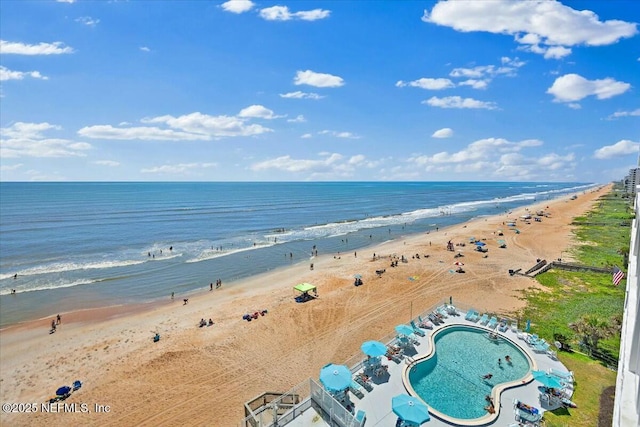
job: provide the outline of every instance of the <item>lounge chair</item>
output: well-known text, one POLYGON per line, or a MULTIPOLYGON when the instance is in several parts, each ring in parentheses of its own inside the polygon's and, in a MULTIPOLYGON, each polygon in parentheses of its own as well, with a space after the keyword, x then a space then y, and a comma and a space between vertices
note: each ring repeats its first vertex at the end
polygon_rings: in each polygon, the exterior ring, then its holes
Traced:
POLYGON ((423 320, 420 315, 419 317, 418 315, 419 322, 418 326, 421 328, 426 329, 433 329, 434 326, 432 322, 427 320, 428 321, 423 320))
POLYGON ((493 315, 490 319, 489 323, 488 323, 487 327, 491 329, 495 329, 497 325, 497 318, 494 316, 493 315))
POLYGON ((366 415, 365 411, 361 410, 358 410, 355 416, 355 420, 358 424, 359 422, 359 426, 364 426, 366 419, 366 415))
POLYGON ((460 315, 459 311, 457 309, 454 305, 450 304, 448 305, 447 306, 447 310, 450 315, 456 316, 460 315))
POLYGON ((561 379, 569 381, 573 381, 574 379, 573 372, 571 371, 565 372, 567 371, 562 371, 551 368, 552 369, 549 369, 548 373, 561 379))
POLYGON ((424 338, 425 334, 420 328, 416 326, 414 321, 412 320, 410 323, 410 324, 413 329, 414 333, 424 338))
POLYGON ((482 315, 479 321, 479 324, 484 325, 486 325, 488 323, 489 319, 488 315, 486 313, 482 315))
POLYGON ((364 394, 362 389, 359 384, 355 381, 352 381, 349 387, 349 391, 361 400, 364 396, 364 394))
POLYGON ((442 316, 444 318, 448 318, 448 316, 449 316, 445 307, 443 306, 441 306, 437 308, 436 312, 442 316))
POLYGON ((530 423, 535 425, 542 419, 542 415, 539 409, 525 404, 521 402, 514 398, 514 409, 516 420, 520 422, 530 423))
POLYGON ((517 338, 522 340, 526 342, 528 338, 528 333, 521 331, 517 330, 516 333, 517 338))
POLYGON ((537 344, 533 346, 533 351, 537 353, 547 353, 550 349, 550 347, 548 343, 544 342, 544 340, 541 341, 543 342, 540 342, 537 344))
POLYGON ((354 382, 361 386, 368 391, 371 391, 373 388, 371 382, 370 377, 363 372, 361 372, 353 376, 353 378, 354 382))
POLYGON ((465 320, 467 320, 471 321, 471 320, 474 316, 476 312, 472 309, 469 309, 466 314, 465 316, 465 320))
POLYGON ((498 325, 498 330, 501 332, 506 332, 509 328, 508 324, 506 319, 501 319, 498 325))
POLYGON ((439 325, 444 322, 433 313, 429 313, 428 317, 435 325, 439 325))

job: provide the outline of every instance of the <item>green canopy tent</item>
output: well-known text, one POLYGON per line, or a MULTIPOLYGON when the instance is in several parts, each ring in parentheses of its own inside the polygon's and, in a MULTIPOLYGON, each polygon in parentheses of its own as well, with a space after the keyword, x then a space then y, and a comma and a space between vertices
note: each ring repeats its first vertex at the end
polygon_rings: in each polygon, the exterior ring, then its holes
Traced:
POLYGON ((307 293, 311 291, 315 291, 316 290, 316 286, 313 285, 308 283, 303 283, 296 285, 293 289, 303 293, 307 293))
POLYGON ((308 283, 302 283, 297 285, 292 288, 296 291, 298 291, 302 293, 294 299, 298 302, 305 302, 309 300, 314 299, 317 295, 316 286, 308 283), (310 295, 309 292, 313 292, 313 295, 310 295))

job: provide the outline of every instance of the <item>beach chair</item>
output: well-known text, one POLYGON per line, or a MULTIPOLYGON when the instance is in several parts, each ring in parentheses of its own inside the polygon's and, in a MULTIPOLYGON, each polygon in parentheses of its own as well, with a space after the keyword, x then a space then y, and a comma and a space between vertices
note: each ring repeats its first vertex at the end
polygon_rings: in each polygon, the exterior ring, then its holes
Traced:
POLYGON ((511 322, 511 331, 515 333, 519 332, 518 331, 518 322, 514 320, 514 321, 511 322))
POLYGON ((349 387, 349 391, 361 400, 364 396, 364 394, 362 389, 358 383, 354 381, 352 381, 349 387))
POLYGON ((366 415, 365 411, 361 410, 358 410, 355 417, 355 421, 357 422, 360 427, 364 426, 366 419, 366 415))
POLYGON ((410 326, 413 328, 413 332, 418 335, 422 337, 426 336, 425 335, 425 334, 420 328, 416 326, 414 321, 413 320, 410 322, 410 326))
POLYGON ((507 332, 507 331, 509 328, 506 320, 504 319, 502 319, 498 325, 498 330, 501 332, 507 332))
POLYGON ((533 351, 537 353, 547 354, 546 353, 550 350, 550 347, 548 343, 547 343, 543 340, 540 341, 542 342, 539 342, 533 346, 533 351))
POLYGON ((548 371, 548 373, 561 379, 567 381, 571 381, 572 383, 574 379, 573 372, 571 371, 562 371, 551 368, 548 371))
POLYGON ((419 322, 418 326, 424 329, 433 329, 434 326, 432 322, 427 320, 428 321, 426 321, 421 318, 421 316, 418 316, 419 322))
POLYGON ((436 312, 442 316, 442 318, 448 318, 449 316, 445 307, 443 306, 441 306, 437 308, 436 312))
POLYGON ((465 316, 465 320, 472 321, 470 320, 474 317, 475 311, 476 310, 470 309, 469 309, 466 314, 465 316))
POLYGON ((488 315, 486 313, 482 315, 479 321, 479 324, 484 325, 486 325, 488 323, 489 319, 488 315))
POLYGON ((445 306, 446 310, 449 315, 455 316, 459 315, 459 313, 455 306, 451 304, 445 304, 445 306))
POLYGON ((487 325, 487 327, 491 329, 495 329, 497 325, 497 318, 494 316, 493 315, 490 319, 490 320, 487 325))
POLYGON ((366 377, 363 376, 364 372, 354 376, 354 380, 352 383, 354 382, 359 385, 363 387, 366 391, 371 391, 373 388, 370 381, 368 376, 366 377))

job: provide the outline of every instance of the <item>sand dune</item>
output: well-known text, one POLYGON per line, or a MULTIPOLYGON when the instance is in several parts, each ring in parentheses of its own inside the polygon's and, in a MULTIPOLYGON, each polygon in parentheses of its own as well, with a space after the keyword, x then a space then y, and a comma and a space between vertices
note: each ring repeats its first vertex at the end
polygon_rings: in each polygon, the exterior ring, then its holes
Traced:
POLYGON ((0 332, 0 397, 3 403, 43 403, 61 385, 80 378, 85 385, 65 403, 87 404, 88 412, 41 413, 29 414, 1 414, 2 425, 56 426, 81 425, 119 426, 194 425, 236 426, 244 415, 242 403, 265 391, 285 391, 309 377, 317 377, 321 367, 330 362, 342 363, 359 354, 362 341, 383 338, 392 333, 394 326, 451 297, 457 304, 503 313, 513 312, 523 306, 519 291, 538 284, 531 278, 508 275, 508 269, 533 267, 537 258, 556 259, 572 243, 571 220, 591 208, 598 197, 611 189, 607 187, 572 199, 568 197, 527 207, 532 211, 543 209, 552 216, 527 225, 518 221, 519 235, 502 224, 525 213, 525 208, 490 218, 482 218, 435 232, 404 238, 351 253, 321 255, 313 260, 313 272, 306 262, 191 296, 186 306, 180 297, 160 304, 92 310, 63 314, 63 323, 55 334, 48 335, 49 318, 11 327, 0 332), (305 280, 318 286, 319 299, 303 304, 294 303, 292 286, 305 280), (464 251, 465 274, 452 273, 454 254, 445 250, 447 241, 468 244, 454 247, 464 251), (468 237, 485 238, 489 249, 486 259, 468 243, 468 237), (242 321, 242 314, 267 309, 269 313, 251 322, 242 321), (391 269, 391 255, 404 256, 409 260, 391 269), (213 327, 197 328, 199 318, 214 319, 213 327), (362 273, 364 286, 353 287, 353 274, 362 273), (95 404, 109 405, 109 412, 95 412, 95 404), (508 248, 498 249, 496 239, 505 239, 508 248), (156 330, 162 339, 153 344, 152 337, 156 330), (376 269, 387 269, 380 278, 375 273, 376 269), (494 233, 501 228, 505 234, 500 238, 494 233))

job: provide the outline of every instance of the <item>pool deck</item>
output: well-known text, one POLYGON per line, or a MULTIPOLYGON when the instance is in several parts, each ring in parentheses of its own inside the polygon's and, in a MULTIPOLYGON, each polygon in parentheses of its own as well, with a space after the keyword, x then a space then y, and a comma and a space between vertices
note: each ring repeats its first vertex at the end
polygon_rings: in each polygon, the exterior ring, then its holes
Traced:
MULTIPOLYGON (((372 377, 372 390, 368 391, 363 389, 364 395, 361 399, 349 392, 349 397, 355 408, 354 412, 363 411, 367 414, 364 426, 394 427, 398 418, 393 412, 391 406, 392 397, 401 394, 408 394, 402 379, 403 369, 412 362, 405 355, 399 363, 383 358, 383 364, 388 364, 388 374, 380 377, 372 377)), ((541 384, 533 380, 530 374, 524 382, 505 390, 501 393, 499 407, 496 407, 497 417, 483 418, 483 423, 449 422, 437 418, 431 413, 431 420, 423 425, 428 426, 463 426, 468 425, 517 426, 513 406, 514 399, 535 407, 543 411, 553 409, 540 402, 538 388, 541 384)), ((499 332, 495 329, 496 333, 509 339, 530 356, 537 366, 532 369, 547 371, 551 368, 563 371, 568 371, 561 362, 554 360, 546 354, 535 353, 523 340, 518 338, 516 333, 510 329, 505 332, 499 332)), ((465 320, 463 311, 459 316, 450 316, 440 325, 431 330, 424 330, 425 337, 414 336, 419 344, 415 346, 417 354, 411 357, 417 358, 431 351, 431 336, 435 331, 448 325, 455 325, 482 326, 476 323, 465 320)), ((309 408, 304 414, 289 422, 286 426, 330 426, 314 408, 309 408)))

